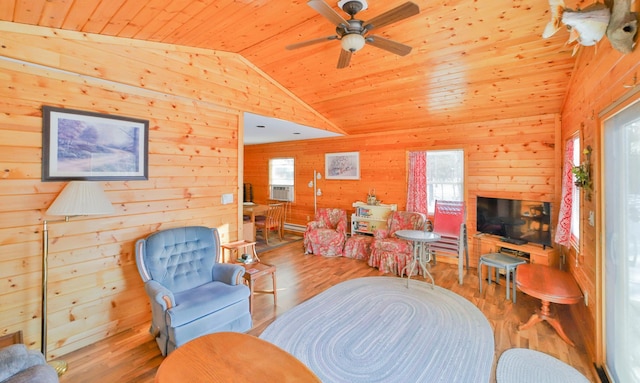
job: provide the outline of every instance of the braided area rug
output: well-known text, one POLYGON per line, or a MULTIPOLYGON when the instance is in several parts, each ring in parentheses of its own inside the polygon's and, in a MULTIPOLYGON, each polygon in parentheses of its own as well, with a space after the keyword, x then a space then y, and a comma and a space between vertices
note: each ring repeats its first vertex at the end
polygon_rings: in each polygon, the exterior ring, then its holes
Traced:
POLYGON ((412 280, 407 290, 406 279, 394 277, 366 277, 347 281, 332 287, 286 312, 265 329, 259 337, 273 343, 292 354, 304 363, 324 382, 404 382, 484 382, 489 382, 494 356, 494 338, 491 326, 480 310, 464 298, 448 290, 419 281, 412 280))
POLYGON ((513 348, 505 351, 499 358, 496 370, 496 377, 497 383, 554 383, 558 382, 567 383, 589 383, 589 380, 577 370, 571 366, 551 356, 538 351, 520 348, 513 348))

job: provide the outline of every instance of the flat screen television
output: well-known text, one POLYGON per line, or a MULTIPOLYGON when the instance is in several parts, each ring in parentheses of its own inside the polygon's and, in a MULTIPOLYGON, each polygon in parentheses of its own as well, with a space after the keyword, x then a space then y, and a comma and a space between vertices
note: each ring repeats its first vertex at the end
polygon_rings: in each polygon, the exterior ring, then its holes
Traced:
POLYGON ((547 247, 552 247, 551 228, 551 202, 546 202, 484 197, 477 196, 477 232, 490 234, 517 241, 534 243, 547 247))

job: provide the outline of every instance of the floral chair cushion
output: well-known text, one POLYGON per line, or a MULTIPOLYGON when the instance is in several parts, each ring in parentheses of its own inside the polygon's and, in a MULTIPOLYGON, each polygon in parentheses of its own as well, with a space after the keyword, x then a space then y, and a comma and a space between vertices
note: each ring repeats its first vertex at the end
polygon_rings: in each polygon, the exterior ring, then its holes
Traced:
POLYGON ((346 239, 347 223, 347 215, 345 209, 323 208, 318 208, 316 215, 315 220, 308 223, 304 236, 304 246, 306 254, 313 254, 327 256, 342 256, 343 250, 346 239))
POLYGON ((420 213, 399 211, 391 213, 387 221, 387 228, 374 231, 374 239, 371 248, 371 255, 368 262, 370 266, 378 268, 381 273, 393 273, 399 275, 402 270, 412 258, 413 246, 411 242, 406 240, 394 237, 394 233, 399 230, 421 230, 424 223, 424 216, 420 213))

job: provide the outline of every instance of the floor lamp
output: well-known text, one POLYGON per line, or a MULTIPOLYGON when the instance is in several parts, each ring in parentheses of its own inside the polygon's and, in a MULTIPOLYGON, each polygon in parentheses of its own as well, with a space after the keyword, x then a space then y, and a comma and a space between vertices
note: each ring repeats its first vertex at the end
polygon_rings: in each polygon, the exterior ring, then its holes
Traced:
POLYGON ((314 191, 314 216, 317 212, 317 196, 321 196, 323 194, 322 193, 321 189, 317 187, 317 180, 323 179, 321 173, 314 170, 314 173, 313 180, 308 183, 308 187, 313 187, 314 191))
MULTIPOLYGON (((64 216, 64 219, 51 221, 43 220, 42 290, 41 325, 41 351, 46 360, 47 357, 47 295, 48 273, 48 223, 53 222, 69 221, 69 218, 73 216, 98 215, 110 214, 114 212, 114 208, 101 187, 98 183, 87 181, 70 181, 46 211, 46 215, 59 216, 64 216)), ((56 369, 58 375, 62 375, 67 369, 67 364, 63 361, 55 361, 50 364, 56 369)))

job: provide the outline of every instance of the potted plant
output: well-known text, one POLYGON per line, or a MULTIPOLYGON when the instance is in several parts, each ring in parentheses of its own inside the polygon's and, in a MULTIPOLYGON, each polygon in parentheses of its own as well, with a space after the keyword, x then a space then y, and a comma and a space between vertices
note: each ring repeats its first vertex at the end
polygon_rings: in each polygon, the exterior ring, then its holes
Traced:
POLYGON ((572 168, 572 172, 575 177, 575 182, 574 182, 576 186, 585 190, 587 200, 590 200, 590 197, 592 189, 591 169, 590 159, 592 150, 590 145, 586 147, 583 152, 586 158, 586 160, 581 164, 572 168))

